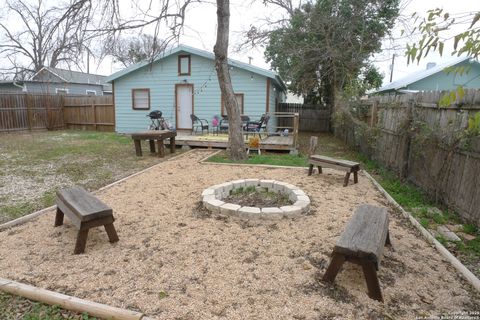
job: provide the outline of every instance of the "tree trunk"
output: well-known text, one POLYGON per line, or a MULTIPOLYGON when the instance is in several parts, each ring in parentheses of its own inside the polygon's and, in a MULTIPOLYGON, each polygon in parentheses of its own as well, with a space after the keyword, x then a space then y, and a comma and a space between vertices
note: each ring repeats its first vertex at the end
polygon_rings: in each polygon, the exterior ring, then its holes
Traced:
POLYGON ((242 132, 242 124, 238 104, 234 93, 228 66, 228 53, 229 31, 229 21, 230 17, 229 6, 229 0, 217 0, 217 36, 216 43, 214 47, 215 61, 215 65, 221 91, 224 101, 227 113, 229 125, 229 134, 230 156, 232 160, 243 160, 247 158, 242 132))

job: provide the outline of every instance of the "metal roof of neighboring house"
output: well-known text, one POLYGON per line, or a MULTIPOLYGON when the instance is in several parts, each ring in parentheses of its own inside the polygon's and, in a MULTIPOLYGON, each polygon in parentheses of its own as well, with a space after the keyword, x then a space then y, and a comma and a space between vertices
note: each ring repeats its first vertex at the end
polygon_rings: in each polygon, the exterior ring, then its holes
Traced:
POLYGON ((470 59, 469 57, 458 57, 437 65, 428 69, 418 71, 408 75, 405 77, 398 80, 392 82, 378 89, 375 93, 378 93, 386 91, 397 90, 404 88, 411 84, 428 77, 432 75, 442 71, 447 68, 451 67, 462 62, 466 61, 470 59))
POLYGON ((44 67, 39 71, 34 75, 33 75, 30 81, 38 81, 34 79, 37 75, 45 70, 51 73, 67 83, 88 84, 98 85, 102 85, 104 91, 111 91, 111 84, 108 84, 106 81, 107 76, 100 75, 64 69, 49 67, 44 67))
MULTIPOLYGON (((231 66, 236 67, 273 79, 280 88, 286 91, 286 87, 280 76, 275 72, 248 64, 237 60, 232 59, 228 59, 228 64, 231 66)), ((215 58, 214 54, 208 51, 203 50, 188 46, 184 45, 180 45, 174 48, 165 50, 162 54, 153 60, 153 62, 156 62, 167 57, 180 52, 187 52, 193 54, 212 60, 216 59, 215 58)), ((111 75, 106 78, 106 82, 110 82, 115 80, 128 74, 136 70, 148 65, 151 61, 144 61, 137 63, 130 66, 111 75)))

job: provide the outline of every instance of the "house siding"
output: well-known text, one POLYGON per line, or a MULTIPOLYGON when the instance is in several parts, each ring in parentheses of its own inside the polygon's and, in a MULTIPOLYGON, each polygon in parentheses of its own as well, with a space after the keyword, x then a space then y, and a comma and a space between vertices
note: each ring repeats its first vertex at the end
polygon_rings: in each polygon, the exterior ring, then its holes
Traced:
MULTIPOLYGON (((211 123, 213 116, 221 114, 221 97, 219 85, 215 70, 214 61, 191 53, 191 75, 178 76, 178 55, 190 54, 186 52, 180 52, 177 54, 171 55, 156 62, 152 65, 143 67, 114 80, 115 95, 116 131, 122 133, 128 133, 147 129, 150 121, 146 116, 152 110, 161 110, 164 117, 176 125, 175 90, 175 84, 181 84, 186 83, 194 85, 194 113, 200 118, 206 119, 211 123), (131 91, 135 88, 150 88, 150 110, 133 110, 131 104, 131 91)), ((266 111, 266 77, 242 69, 234 66, 230 71, 234 92, 244 94, 244 113, 255 119, 266 111)))
POLYGON ((56 88, 68 89, 68 95, 86 95, 86 90, 91 90, 96 92, 96 95, 103 95, 103 90, 102 85, 88 84, 63 83, 47 82, 38 82, 31 81, 23 83, 26 87, 26 91, 29 93, 35 93, 56 94, 56 88))

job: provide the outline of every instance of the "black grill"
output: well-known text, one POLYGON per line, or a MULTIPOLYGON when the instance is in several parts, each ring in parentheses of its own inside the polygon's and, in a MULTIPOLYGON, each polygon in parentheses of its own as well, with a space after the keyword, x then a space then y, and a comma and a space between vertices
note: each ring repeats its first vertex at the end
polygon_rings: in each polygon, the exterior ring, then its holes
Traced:
POLYGON ((162 116, 162 112, 158 110, 153 110, 155 111, 151 111, 148 115, 151 119, 160 119, 162 116))

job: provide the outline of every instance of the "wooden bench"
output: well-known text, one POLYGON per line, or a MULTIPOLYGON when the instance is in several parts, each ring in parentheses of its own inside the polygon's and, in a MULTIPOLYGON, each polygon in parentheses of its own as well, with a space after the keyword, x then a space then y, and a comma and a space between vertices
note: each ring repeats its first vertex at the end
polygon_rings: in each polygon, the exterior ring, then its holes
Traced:
POLYGON ((333 282, 337 274, 345 261, 349 261, 361 265, 366 281, 368 289, 368 294, 370 298, 383 302, 383 299, 377 275, 385 244, 391 245, 388 228, 389 223, 387 209, 382 207, 378 207, 371 205, 364 204, 357 207, 353 216, 346 226, 341 236, 333 250, 331 261, 323 278, 324 281, 333 282))
POLYGON ((98 199, 81 187, 74 187, 58 191, 56 200, 57 208, 55 220, 55 227, 63 224, 64 215, 67 215, 69 219, 79 231, 77 237, 74 254, 79 254, 84 252, 89 230, 91 228, 103 225, 111 243, 116 242, 119 240, 113 224, 114 220, 113 215, 113 210, 104 203, 98 199))
POLYGON ((358 172, 360 168, 360 164, 352 161, 344 160, 337 159, 325 156, 315 155, 311 155, 309 158, 309 169, 308 176, 312 175, 314 166, 318 167, 319 174, 323 173, 322 172, 322 167, 332 168, 337 170, 346 171, 346 173, 343 186, 347 186, 349 182, 350 174, 353 173, 354 177, 354 183, 358 183, 358 172))

